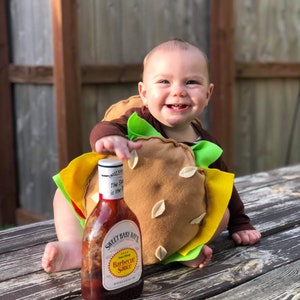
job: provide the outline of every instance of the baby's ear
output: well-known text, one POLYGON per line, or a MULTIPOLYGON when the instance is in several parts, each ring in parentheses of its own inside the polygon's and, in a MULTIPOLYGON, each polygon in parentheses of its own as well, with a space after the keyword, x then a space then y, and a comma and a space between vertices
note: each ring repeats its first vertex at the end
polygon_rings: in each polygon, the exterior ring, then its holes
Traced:
POLYGON ((208 101, 209 101, 212 95, 214 87, 214 84, 210 83, 208 88, 207 91, 207 97, 208 101))
POLYGON ((139 94, 142 100, 144 105, 147 106, 147 103, 146 90, 145 86, 143 82, 139 82, 138 84, 138 88, 139 94))

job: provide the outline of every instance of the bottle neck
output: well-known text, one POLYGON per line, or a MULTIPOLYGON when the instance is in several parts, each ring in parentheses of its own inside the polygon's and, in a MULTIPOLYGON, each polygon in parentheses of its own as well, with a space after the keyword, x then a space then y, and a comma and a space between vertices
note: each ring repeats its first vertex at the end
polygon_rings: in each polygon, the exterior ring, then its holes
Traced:
POLYGON ((99 199, 102 201, 113 201, 123 199, 123 168, 122 163, 116 160, 111 160, 107 159, 105 160, 99 161, 98 167, 99 181, 99 199))
POLYGON ((102 195, 104 194, 99 193, 99 200, 102 201, 110 202, 123 200, 124 199, 123 196, 119 198, 107 198, 107 196, 102 195))

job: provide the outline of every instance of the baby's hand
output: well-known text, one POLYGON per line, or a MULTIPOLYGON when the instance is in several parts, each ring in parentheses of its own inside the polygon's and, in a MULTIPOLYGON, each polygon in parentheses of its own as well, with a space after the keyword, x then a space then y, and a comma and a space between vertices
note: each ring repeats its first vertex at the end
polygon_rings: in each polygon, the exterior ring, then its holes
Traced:
POLYGON ((243 230, 232 234, 232 237, 236 244, 241 245, 252 245, 256 243, 260 240, 261 236, 260 232, 259 232, 256 230, 243 230))
POLYGON ((113 135, 115 136, 110 136, 104 137, 96 141, 95 146, 95 148, 96 152, 101 153, 115 153, 119 159, 123 160, 124 159, 129 159, 130 157, 130 151, 141 148, 142 144, 138 140, 137 142, 131 141, 121 136, 113 135))

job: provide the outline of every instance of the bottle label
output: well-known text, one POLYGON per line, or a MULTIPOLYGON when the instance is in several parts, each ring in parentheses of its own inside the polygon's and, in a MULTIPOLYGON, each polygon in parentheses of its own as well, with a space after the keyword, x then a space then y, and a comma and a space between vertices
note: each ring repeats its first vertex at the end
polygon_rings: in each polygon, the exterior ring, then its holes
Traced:
POLYGON ((104 288, 108 290, 112 290, 127 286, 136 282, 141 278, 142 272, 141 238, 139 228, 133 221, 127 220, 123 220, 114 225, 108 232, 103 240, 102 249, 102 280, 104 288))
MULTIPOLYGON (((123 198, 123 172, 122 163, 121 165, 113 166, 103 166, 99 164, 98 163, 99 177, 99 185, 100 199, 105 200, 115 200, 123 198)), ((105 160, 108 161, 108 159, 105 160)))

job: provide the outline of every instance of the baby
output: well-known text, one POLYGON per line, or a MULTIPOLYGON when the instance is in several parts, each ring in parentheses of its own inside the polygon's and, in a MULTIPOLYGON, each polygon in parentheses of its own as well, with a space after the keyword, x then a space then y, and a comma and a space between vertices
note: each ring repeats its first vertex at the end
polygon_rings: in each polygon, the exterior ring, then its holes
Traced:
MULTIPOLYGON (((119 159, 128 160, 132 151, 141 149, 143 143, 139 140, 135 141, 127 139, 127 121, 133 112, 153 126, 162 136, 190 146, 202 140, 209 141, 216 144, 218 143, 207 131, 202 128, 201 124, 193 121, 204 109, 208 104, 213 91, 213 84, 209 82, 208 64, 206 56, 200 49, 182 40, 175 39, 163 43, 154 48, 144 59, 143 81, 138 83, 139 94, 143 103, 142 107, 131 109, 118 119, 99 122, 93 129, 90 136, 90 142, 93 149, 99 153, 111 153, 116 155, 119 159)), ((46 244, 42 262, 43 267, 46 272, 51 272, 81 267, 81 248, 83 229, 64 197, 63 193, 58 189, 54 197, 54 218, 58 241, 46 244)), ((248 217, 245 213, 243 203, 234 187, 227 207, 211 240, 218 236, 223 230, 228 229, 233 240, 239 245, 252 245, 259 241, 261 237, 260 233, 252 226, 248 217)), ((188 266, 201 268, 209 262, 212 256, 212 250, 206 243, 194 259, 182 262, 188 266)), ((221 157, 208 167, 227 172, 227 168, 221 157)))

